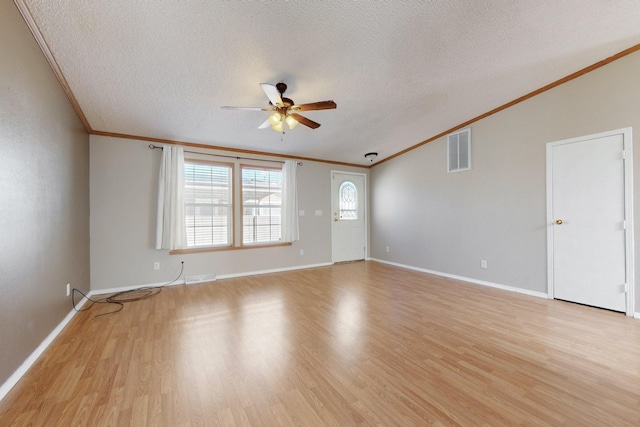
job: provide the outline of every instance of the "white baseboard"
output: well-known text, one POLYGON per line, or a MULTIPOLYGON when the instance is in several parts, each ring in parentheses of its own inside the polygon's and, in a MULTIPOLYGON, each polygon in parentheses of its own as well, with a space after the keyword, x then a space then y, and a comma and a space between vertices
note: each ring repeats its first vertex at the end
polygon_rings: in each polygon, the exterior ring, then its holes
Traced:
POLYGON ((486 281, 450 274, 426 269, 392 262, 375 258, 371 258, 371 261, 373 261, 391 265, 412 270, 426 273, 449 278, 462 281, 480 285, 499 289, 523 294, 540 298, 548 299, 548 295, 545 293, 504 285, 486 281))
MULTIPOLYGON (((297 270, 328 266, 332 265, 332 263, 321 263, 315 264, 298 266, 264 270, 237 273, 222 275, 216 275, 216 281, 223 279, 249 276, 297 270)), ((125 291, 138 289, 144 287, 173 286, 185 284, 185 280, 181 279, 169 284, 163 283, 142 284, 138 285, 114 288, 92 290, 88 295, 90 297, 94 295, 98 295, 121 292, 125 291)))
POLYGON ((305 269, 320 267, 329 266, 334 263, 323 263, 307 265, 290 267, 274 269, 254 271, 250 272, 237 273, 224 275, 219 275, 218 279, 232 278, 256 275, 273 273, 291 271, 305 269))
POLYGON ((175 286, 185 284, 185 280, 177 280, 171 283, 163 282, 147 284, 135 285, 113 288, 91 290, 87 296, 90 297, 94 295, 112 294, 127 291, 134 290, 147 287, 164 287, 175 286))
MULTIPOLYGON (((0 387, 0 401, 2 400, 32 366, 64 328, 69 323, 76 313, 76 311, 72 309, 65 317, 54 329, 13 373, 0 387)), ((76 305, 79 309, 84 305, 87 299, 83 297, 83 299, 76 305)))

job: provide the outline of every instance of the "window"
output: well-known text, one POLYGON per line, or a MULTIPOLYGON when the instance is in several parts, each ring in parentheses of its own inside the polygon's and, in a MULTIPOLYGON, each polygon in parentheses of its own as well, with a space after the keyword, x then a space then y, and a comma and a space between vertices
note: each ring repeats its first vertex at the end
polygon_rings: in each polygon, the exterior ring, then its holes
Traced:
POLYGON ((224 246, 232 246, 232 182, 233 170, 231 165, 206 162, 200 162, 185 160, 184 168, 185 182, 185 216, 188 248, 224 246))
POLYGON ((357 189, 354 183, 350 181, 344 181, 339 188, 339 216, 340 220, 358 220, 358 215, 357 209, 358 203, 358 198, 357 189))
POLYGON ((285 169, 259 166, 241 165, 238 169, 232 163, 221 163, 191 158, 184 161, 184 205, 187 246, 185 250, 210 250, 285 244, 282 219, 285 196, 283 190, 285 169), (233 202, 239 198, 241 203, 233 202))
POLYGON ((242 241, 244 245, 271 243, 276 243, 282 240, 281 212, 282 208, 282 171, 278 169, 243 166, 241 171, 242 181, 242 241))

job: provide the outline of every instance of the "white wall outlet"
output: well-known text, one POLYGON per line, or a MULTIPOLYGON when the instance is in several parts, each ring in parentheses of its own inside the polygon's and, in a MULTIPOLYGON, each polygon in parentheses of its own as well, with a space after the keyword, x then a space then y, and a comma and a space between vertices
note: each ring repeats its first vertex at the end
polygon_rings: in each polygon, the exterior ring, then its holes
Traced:
POLYGON ((154 262, 154 266, 153 264, 154 270, 160 270, 160 262, 154 262))
POLYGON ((299 216, 301 217, 305 216, 305 211, 303 210, 299 210, 299 216))
POLYGON ((388 246, 386 246, 385 250, 388 254, 390 251, 390 247, 388 246))
POLYGON ((321 210, 315 210, 315 216, 323 216, 323 211, 321 210))
POLYGON ((481 260, 481 268, 486 269, 488 268, 488 265, 486 260, 481 260))
POLYGON ((70 296, 71 290, 70 283, 67 283, 66 286, 66 296, 70 296))
POLYGON ((300 255, 304 255, 304 249, 300 249, 299 253, 300 251, 300 255))

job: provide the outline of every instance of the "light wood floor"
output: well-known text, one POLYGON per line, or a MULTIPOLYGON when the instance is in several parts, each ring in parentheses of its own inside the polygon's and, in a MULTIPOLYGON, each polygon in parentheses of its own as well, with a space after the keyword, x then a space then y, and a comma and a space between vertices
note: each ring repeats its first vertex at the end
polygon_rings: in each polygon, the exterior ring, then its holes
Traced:
POLYGON ((0 404, 0 426, 37 426, 234 426, 351 426, 362 425, 407 426, 417 425, 510 426, 519 425, 640 426, 640 322, 620 314, 558 301, 551 301, 458 282, 369 261, 284 273, 224 280, 206 284, 170 287, 152 298, 128 304, 119 314, 91 320, 92 316, 109 308, 103 307, 79 314, 0 404))

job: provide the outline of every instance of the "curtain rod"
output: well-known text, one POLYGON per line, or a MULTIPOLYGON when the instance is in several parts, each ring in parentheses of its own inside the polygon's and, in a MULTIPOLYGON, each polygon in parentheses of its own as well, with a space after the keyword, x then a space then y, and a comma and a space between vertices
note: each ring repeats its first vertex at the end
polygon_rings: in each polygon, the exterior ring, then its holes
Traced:
MULTIPOLYGON (((206 153, 184 150, 184 152, 189 153, 203 155, 214 156, 218 157, 229 158, 239 160, 250 160, 267 162, 280 163, 284 163, 284 161, 253 158, 236 156, 232 156, 219 154, 206 153)), ((154 145, 149 143, 149 149, 162 149, 163 147, 154 145)), ((303 166, 303 162, 297 162, 298 166, 303 166)))

